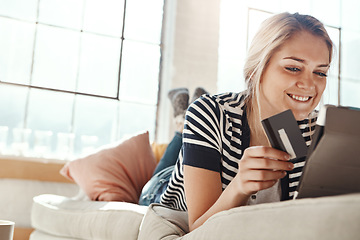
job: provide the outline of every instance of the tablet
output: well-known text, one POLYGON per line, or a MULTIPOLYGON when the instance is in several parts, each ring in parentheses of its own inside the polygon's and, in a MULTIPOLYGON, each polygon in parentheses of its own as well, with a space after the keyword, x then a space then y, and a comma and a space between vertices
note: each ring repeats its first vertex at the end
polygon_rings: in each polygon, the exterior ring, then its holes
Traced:
POLYGON ((293 199, 316 197, 328 196, 360 192, 360 109, 354 108, 326 105, 320 110, 312 141, 307 154, 306 161, 300 181, 293 199))

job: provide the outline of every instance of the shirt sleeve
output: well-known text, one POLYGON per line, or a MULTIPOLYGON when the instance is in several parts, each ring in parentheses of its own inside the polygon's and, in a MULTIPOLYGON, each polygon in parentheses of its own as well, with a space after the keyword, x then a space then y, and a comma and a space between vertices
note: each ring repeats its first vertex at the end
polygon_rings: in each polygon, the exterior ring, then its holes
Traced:
POLYGON ((221 168, 221 137, 220 124, 223 118, 221 111, 217 102, 210 96, 207 95, 200 98, 189 106, 186 114, 183 135, 183 164, 186 165, 202 168, 213 171, 220 172, 221 168))

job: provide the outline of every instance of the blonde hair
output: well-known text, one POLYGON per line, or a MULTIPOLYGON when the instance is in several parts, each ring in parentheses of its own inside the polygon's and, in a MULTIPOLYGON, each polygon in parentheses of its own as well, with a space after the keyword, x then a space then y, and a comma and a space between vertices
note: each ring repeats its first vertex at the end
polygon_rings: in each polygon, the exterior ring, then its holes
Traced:
POLYGON ((243 72, 247 86, 246 95, 248 117, 253 113, 252 126, 260 126, 260 120, 261 116, 260 112, 259 99, 260 81, 263 73, 270 59, 277 50, 289 39, 295 34, 302 31, 306 31, 324 40, 327 45, 329 52, 329 63, 331 62, 333 51, 333 44, 324 26, 320 21, 313 17, 308 15, 304 15, 297 13, 291 14, 286 12, 284 13, 277 14, 269 18, 262 23, 249 48, 248 53, 243 72))

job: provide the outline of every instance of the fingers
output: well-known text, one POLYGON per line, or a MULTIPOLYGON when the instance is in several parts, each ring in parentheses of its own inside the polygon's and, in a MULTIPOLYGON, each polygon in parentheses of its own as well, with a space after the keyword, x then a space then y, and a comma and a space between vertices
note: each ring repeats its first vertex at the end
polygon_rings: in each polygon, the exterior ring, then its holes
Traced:
POLYGON ((243 178, 248 180, 249 181, 268 181, 277 180, 282 178, 286 176, 286 171, 282 171, 264 170, 249 170, 243 172, 243 178))
POLYGON ((255 170, 253 171, 247 171, 243 172, 239 175, 236 176, 238 180, 237 181, 239 188, 239 189, 242 193, 246 195, 250 195, 262 190, 272 187, 278 180, 286 176, 286 172, 284 171, 277 171, 261 170, 257 171, 255 170))
POLYGON ((287 171, 291 171, 294 167, 293 163, 289 162, 289 155, 286 153, 276 149, 268 147, 252 147, 245 150, 243 158, 240 162, 243 166, 243 168, 250 169, 278 170, 287 171))
POLYGON ((257 146, 253 146, 255 147, 250 147, 245 150, 244 155, 246 155, 252 157, 262 157, 279 160, 282 161, 287 161, 290 159, 290 155, 288 153, 275 149, 271 147, 257 146))
POLYGON ((294 164, 290 162, 281 161, 277 160, 262 158, 250 158, 243 162, 244 167, 248 168, 249 169, 257 169, 272 170, 276 170, 289 171, 293 169, 294 168, 294 164))
POLYGON ((291 162, 288 161, 290 158, 289 154, 279 150, 269 147, 264 147, 261 146, 257 147, 250 147, 245 150, 242 158, 239 162, 239 170, 237 176, 240 191, 245 194, 252 194, 258 191, 272 187, 278 180, 286 176, 286 171, 292 170, 294 166, 291 162))

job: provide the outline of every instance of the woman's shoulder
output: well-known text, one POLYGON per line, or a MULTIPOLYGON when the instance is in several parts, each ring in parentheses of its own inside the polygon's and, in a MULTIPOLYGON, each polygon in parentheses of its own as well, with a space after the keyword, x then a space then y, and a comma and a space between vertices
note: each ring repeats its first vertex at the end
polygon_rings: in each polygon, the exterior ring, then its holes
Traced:
POLYGON ((203 95, 190 105, 187 112, 193 114, 199 117, 202 116, 209 116, 215 119, 226 119, 230 120, 234 118, 235 119, 241 119, 244 114, 246 105, 246 100, 245 102, 246 95, 242 92, 225 92, 227 93, 222 93, 214 95, 208 95, 210 94, 203 95))
POLYGON ((232 108, 243 106, 245 101, 245 93, 243 92, 226 92, 224 93, 223 93, 212 95, 207 94, 200 97, 195 103, 199 104, 204 103, 210 103, 214 105, 217 105, 221 107, 232 108))

